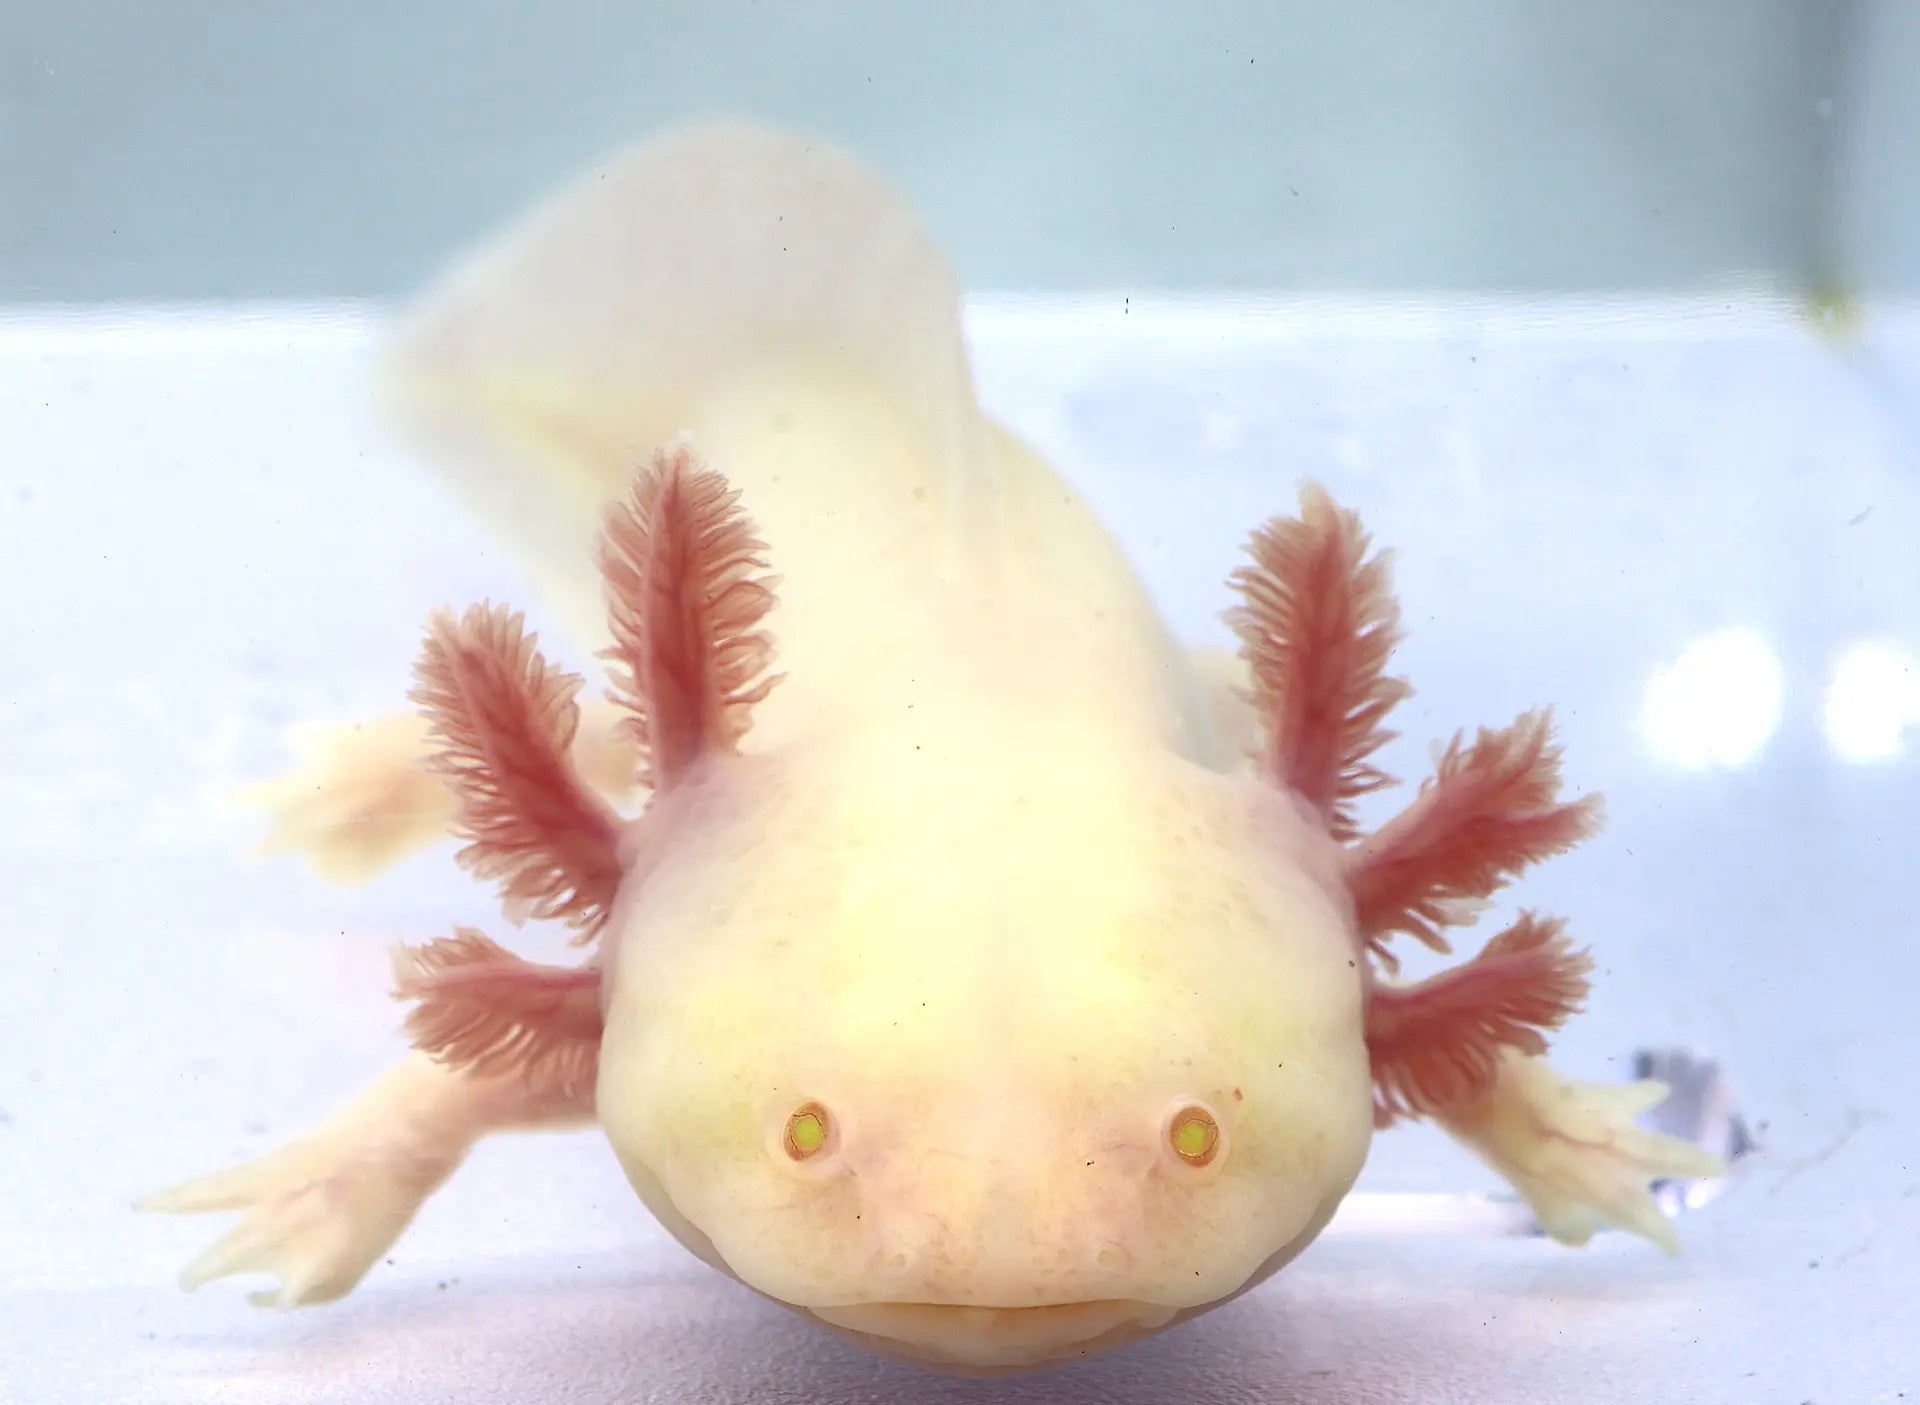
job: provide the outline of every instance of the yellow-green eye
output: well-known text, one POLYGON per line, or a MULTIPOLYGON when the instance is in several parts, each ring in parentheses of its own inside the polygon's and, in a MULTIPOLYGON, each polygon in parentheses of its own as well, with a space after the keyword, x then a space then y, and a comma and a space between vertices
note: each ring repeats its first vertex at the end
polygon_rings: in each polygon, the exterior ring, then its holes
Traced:
POLYGON ((1205 1166, 1213 1160, 1218 1150, 1219 1138, 1218 1125, 1211 1114, 1199 1107, 1187 1107, 1175 1114, 1169 1129, 1169 1140, 1173 1150, 1185 1163, 1195 1166, 1205 1166))
POLYGON ((819 1152, 828 1141, 829 1125, 826 1109, 810 1102, 797 1110, 788 1118, 784 1138, 784 1145, 789 1156, 796 1160, 805 1160, 819 1152))

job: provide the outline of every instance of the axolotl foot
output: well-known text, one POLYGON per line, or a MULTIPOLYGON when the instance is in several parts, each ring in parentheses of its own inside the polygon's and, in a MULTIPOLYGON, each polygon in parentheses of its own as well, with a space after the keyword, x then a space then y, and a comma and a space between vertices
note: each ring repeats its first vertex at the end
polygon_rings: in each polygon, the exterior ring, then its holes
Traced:
MULTIPOLYGON (((240 792, 235 801, 268 814, 271 826, 259 849, 262 856, 296 855, 321 879, 350 886, 372 882, 397 864, 447 839, 458 815, 458 800, 428 761, 435 750, 429 719, 413 713, 343 724, 308 724, 288 736, 301 758, 295 768, 240 792)), ((585 785, 615 803, 632 796, 638 761, 636 747, 620 727, 622 714, 605 700, 588 700, 571 744, 571 757, 585 785)))
POLYGON ((369 881, 402 859, 443 839, 454 814, 454 803, 441 780, 418 763, 428 746, 428 723, 411 714, 346 725, 309 725, 289 737, 301 754, 300 765, 235 797, 243 804, 268 812, 273 824, 261 848, 262 855, 298 854, 320 878, 353 885, 369 881))
POLYGON ((486 1090, 418 1055, 390 1070, 356 1099, 309 1133, 255 1160, 187 1182, 139 1201, 136 1210, 183 1215, 238 1210, 240 1222, 181 1272, 181 1285, 190 1290, 220 1278, 255 1272, 279 1278, 279 1288, 250 1295, 256 1306, 293 1308, 327 1302, 347 1294, 395 1243, 425 1201, 460 1164, 479 1132, 499 1113, 487 1104, 486 1090))
POLYGON ((279 1288, 249 1295, 258 1307, 300 1307, 334 1300, 349 1292, 396 1240, 451 1166, 434 1175, 429 1168, 397 1168, 328 1137, 294 1143, 258 1160, 181 1184, 141 1201, 137 1208, 166 1214, 240 1210, 239 1225, 189 1263, 180 1276, 182 1286, 190 1290, 217 1279, 243 1273, 265 1273, 280 1279, 279 1288))
POLYGON ((1649 1190, 1650 1183, 1669 1178, 1719 1178, 1729 1173, 1724 1160, 1686 1141, 1644 1129, 1636 1119, 1666 1099, 1668 1087, 1652 1079, 1621 1085, 1574 1083, 1558 1075, 1542 1059, 1510 1053, 1502 1062, 1491 1094, 1475 1103, 1445 1112, 1437 1120, 1508 1180, 1527 1202, 1545 1233, 1562 1244, 1583 1245, 1599 1230, 1613 1226, 1637 1233, 1672 1254, 1681 1250, 1677 1233, 1649 1190))

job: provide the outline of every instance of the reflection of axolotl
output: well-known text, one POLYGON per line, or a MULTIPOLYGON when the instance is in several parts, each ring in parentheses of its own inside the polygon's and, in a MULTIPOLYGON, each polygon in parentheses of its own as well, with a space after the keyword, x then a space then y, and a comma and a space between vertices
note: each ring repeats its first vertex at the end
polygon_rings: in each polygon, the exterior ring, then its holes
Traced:
POLYGON ((1589 967, 1553 919, 1525 914, 1473 958, 1427 981, 1396 985, 1388 942, 1406 934, 1435 947, 1519 871, 1587 833, 1593 804, 1563 801, 1544 715, 1455 744, 1407 810, 1372 834, 1356 834, 1351 801, 1388 783, 1368 762, 1405 687, 1383 676, 1397 623, 1384 572, 1354 520, 1317 491, 1254 537, 1235 622, 1245 649, 1230 674, 1177 653, 1121 555, 1070 489, 977 406, 946 265, 910 212, 868 172, 828 149, 745 127, 711 126, 643 145, 458 273, 402 335, 387 388, 400 417, 516 545, 564 621, 613 661, 611 701, 579 711, 576 679, 542 661, 516 615, 491 607, 435 618, 418 671, 421 725, 378 731, 286 790, 291 839, 339 868, 369 869, 452 824, 470 870, 501 885, 509 917, 564 921, 592 953, 579 967, 532 965, 469 930, 402 955, 414 1054, 312 1134, 261 1160, 158 1195, 154 1209, 241 1211, 239 1226, 188 1270, 188 1281, 270 1271, 285 1305, 348 1292, 484 1133, 598 1121, 644 1203, 695 1254, 761 1292, 881 1350, 961 1370, 1003 1370, 1084 1355, 1186 1319, 1259 1283, 1312 1242, 1356 1180, 1376 1126, 1430 1117, 1499 1168, 1556 1237, 1578 1244, 1607 1222, 1674 1243, 1647 1190, 1658 1176, 1714 1174, 1713 1158, 1635 1127, 1661 1088, 1570 1086, 1540 1061, 1548 1032, 1583 999, 1589 967), (638 819, 613 807, 636 784, 646 789, 638 819))

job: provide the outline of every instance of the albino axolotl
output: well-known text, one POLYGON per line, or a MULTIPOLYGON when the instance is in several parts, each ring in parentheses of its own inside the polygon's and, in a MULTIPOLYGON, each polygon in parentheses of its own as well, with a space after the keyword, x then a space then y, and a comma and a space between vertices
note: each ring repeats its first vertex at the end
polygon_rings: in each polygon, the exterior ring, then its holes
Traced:
POLYGON ((764 1295, 877 1350, 958 1372, 994 1373, 1080 1358, 1187 1320, 1258 1285, 1313 1242, 1355 1182, 1377 1128, 1429 1118, 1489 1161, 1567 1244, 1612 1223, 1676 1248, 1648 1187, 1657 1177, 1718 1175, 1716 1158, 1635 1124, 1665 1089, 1569 1084, 1543 1061, 1547 1035, 1583 1002, 1591 966, 1553 918, 1527 912, 1464 962, 1422 982, 1397 981, 1392 944, 1407 937, 1440 951, 1512 878, 1592 831, 1595 800, 1563 798, 1547 712, 1455 741, 1399 817, 1361 834, 1353 802, 1391 783, 1371 763, 1406 687, 1387 673, 1399 626, 1384 563, 1353 516, 1316 487, 1252 536, 1231 621, 1243 648, 1224 664, 1177 649, 1123 555, 1076 493, 977 403, 950 269, 912 211, 875 174, 819 142, 722 122, 660 136, 613 161, 455 271, 398 332, 382 384, 396 423, 515 547, 563 628, 610 662, 611 693, 587 705, 506 607, 436 614, 417 667, 418 719, 367 727, 277 790, 284 841, 343 877, 367 873, 451 829, 471 872, 500 886, 508 919, 568 923, 584 953, 577 965, 534 965, 469 929, 398 954, 412 1052, 314 1132, 257 1161, 154 1196, 160 1211, 240 1211, 239 1226, 186 1270, 187 1285, 246 1271, 278 1275, 270 1304, 315 1304, 349 1292, 482 1135, 597 1124, 645 1206, 694 1254, 764 1295))

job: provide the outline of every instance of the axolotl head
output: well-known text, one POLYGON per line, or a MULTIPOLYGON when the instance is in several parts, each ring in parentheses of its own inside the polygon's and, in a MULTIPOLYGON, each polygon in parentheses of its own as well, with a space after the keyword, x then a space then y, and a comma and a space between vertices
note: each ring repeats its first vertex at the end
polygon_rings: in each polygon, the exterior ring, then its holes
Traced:
POLYGON ((1043 763, 996 770, 867 736, 856 746, 738 759, 675 796, 673 845, 617 916, 598 1097, 603 1125, 640 1196, 685 1245, 751 1287, 887 1353, 970 1373, 1026 1368, 1117 1346, 1227 1300, 1287 1262, 1319 1233, 1356 1177, 1372 1134, 1357 959, 1324 839, 1274 791, 1163 756, 1120 755, 1091 736, 1046 738, 1043 763))

